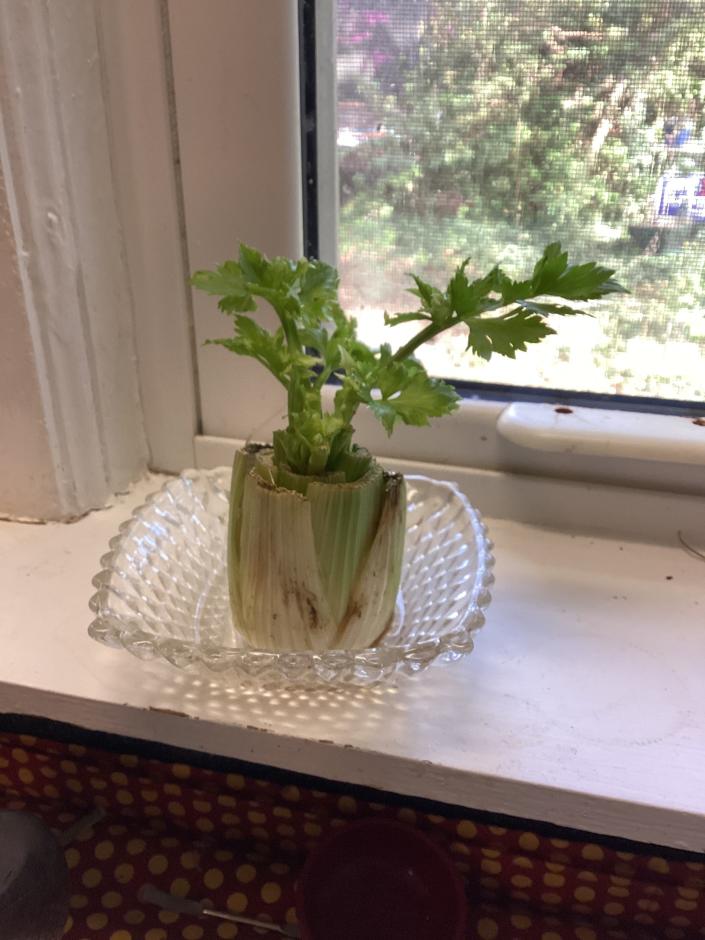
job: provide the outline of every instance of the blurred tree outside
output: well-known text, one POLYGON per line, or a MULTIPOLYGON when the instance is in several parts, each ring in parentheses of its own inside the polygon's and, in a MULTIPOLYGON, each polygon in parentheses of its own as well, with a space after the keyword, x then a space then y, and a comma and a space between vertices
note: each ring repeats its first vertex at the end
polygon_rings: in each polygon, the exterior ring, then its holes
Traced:
POLYGON ((408 308, 411 298, 403 293, 410 269, 440 283, 465 256, 479 275, 497 262, 520 274, 548 241, 560 240, 576 260, 594 258, 613 267, 633 294, 605 301, 596 320, 560 321, 559 335, 514 363, 479 364, 464 354, 461 337, 446 339, 424 356, 432 370, 449 377, 705 400, 705 221, 682 212, 658 215, 657 197, 665 179, 705 174, 705 0, 426 0, 339 0, 338 77, 340 200, 340 257, 344 304, 358 317, 363 330, 378 330, 380 311, 408 308))

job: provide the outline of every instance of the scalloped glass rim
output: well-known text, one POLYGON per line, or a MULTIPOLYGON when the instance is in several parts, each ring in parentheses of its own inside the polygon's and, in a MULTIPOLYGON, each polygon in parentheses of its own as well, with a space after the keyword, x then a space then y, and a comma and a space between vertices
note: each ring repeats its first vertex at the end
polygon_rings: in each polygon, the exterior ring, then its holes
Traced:
POLYGON ((141 660, 161 658, 180 668, 204 667, 212 674, 224 674, 243 683, 262 685, 370 685, 395 674, 414 675, 436 661, 454 661, 473 651, 473 635, 484 623, 484 611, 489 604, 494 560, 487 530, 479 514, 453 483, 407 474, 408 516, 404 566, 396 621, 378 646, 362 650, 334 650, 318 653, 294 651, 273 652, 251 648, 233 630, 227 595, 225 547, 230 469, 220 468, 209 471, 186 471, 153 494, 119 528, 101 562, 102 570, 91 580, 96 590, 88 604, 96 616, 88 628, 89 635, 106 646, 124 649, 141 660))

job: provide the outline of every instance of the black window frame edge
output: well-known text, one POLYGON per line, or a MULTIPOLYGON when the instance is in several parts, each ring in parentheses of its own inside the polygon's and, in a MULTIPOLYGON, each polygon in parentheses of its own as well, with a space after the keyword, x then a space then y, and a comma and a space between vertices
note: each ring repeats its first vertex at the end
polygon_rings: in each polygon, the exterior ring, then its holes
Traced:
MULTIPOLYGON (((316 0, 299 0, 299 66, 301 113, 301 147, 303 210, 303 240, 305 257, 320 258, 319 231, 318 165, 317 154, 318 132, 317 111, 316 0)), ((705 401, 687 400, 527 386, 515 386, 502 384, 442 377, 454 386, 463 399, 508 402, 534 402, 595 409, 658 414, 696 418, 705 418, 705 401)))
POLYGON ((298 11, 299 33, 299 68, 301 135, 302 195, 303 209, 303 241, 305 258, 319 259, 319 220, 317 140, 318 136, 317 119, 316 23, 316 0, 299 0, 298 11))

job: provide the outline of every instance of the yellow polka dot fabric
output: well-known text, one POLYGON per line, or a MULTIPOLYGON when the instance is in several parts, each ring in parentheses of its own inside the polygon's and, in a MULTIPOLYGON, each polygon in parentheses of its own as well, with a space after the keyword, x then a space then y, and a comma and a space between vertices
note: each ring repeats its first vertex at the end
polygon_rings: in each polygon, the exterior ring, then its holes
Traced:
POLYGON ((207 899, 216 908, 276 923, 296 923, 295 880, 308 852, 330 833, 356 819, 381 816, 421 829, 446 849, 467 883, 470 915, 467 937, 506 940, 684 940, 705 936, 705 858, 616 848, 596 839, 575 840, 518 826, 489 824, 466 813, 427 813, 420 807, 381 801, 369 802, 359 795, 308 789, 298 783, 254 779, 236 772, 221 773, 180 762, 172 763, 24 736, 0 734, 0 806, 36 813, 57 829, 64 829, 94 805, 104 808, 104 819, 72 841, 65 854, 71 881, 70 913, 63 940, 197 940, 215 938, 250 940, 268 935, 247 927, 161 911, 140 901, 140 888, 147 882, 179 898, 207 899))

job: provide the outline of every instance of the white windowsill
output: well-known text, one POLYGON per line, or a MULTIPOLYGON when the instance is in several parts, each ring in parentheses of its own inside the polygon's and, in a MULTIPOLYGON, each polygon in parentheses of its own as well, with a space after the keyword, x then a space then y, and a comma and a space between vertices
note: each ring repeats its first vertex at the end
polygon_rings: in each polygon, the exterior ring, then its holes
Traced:
MULTIPOLYGON (((474 653, 463 662, 436 667, 396 689, 291 696, 230 691, 218 679, 203 678, 101 647, 88 638, 90 580, 118 524, 161 482, 154 476, 111 507, 69 526, 0 523, 0 587, 4 599, 0 623, 0 711, 45 716, 91 728, 164 742, 358 784, 659 844, 702 851, 705 840, 705 717, 701 705, 702 664, 705 659, 705 564, 678 546, 563 533, 508 519, 490 520, 498 560, 496 593, 474 653)), ((499 474, 477 475, 480 505, 494 490, 530 492, 531 484, 499 474)), ((692 498, 691 511, 702 513, 701 500, 692 498)))

